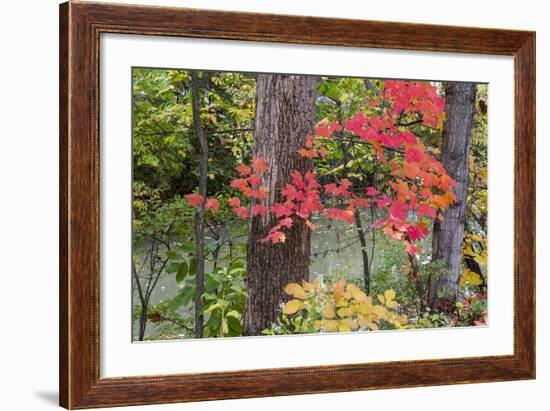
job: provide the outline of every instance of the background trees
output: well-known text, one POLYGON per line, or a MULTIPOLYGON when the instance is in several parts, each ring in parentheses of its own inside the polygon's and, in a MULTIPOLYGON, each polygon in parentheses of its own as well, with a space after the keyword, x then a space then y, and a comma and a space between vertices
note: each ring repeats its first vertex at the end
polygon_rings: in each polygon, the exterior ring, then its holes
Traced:
POLYGON ((134 69, 134 162, 133 207, 134 265, 139 268, 134 276, 135 338, 222 337, 266 333, 309 332, 405 327, 427 327, 483 323, 486 310, 486 86, 468 85, 476 92, 471 129, 471 149, 462 153, 467 165, 468 182, 464 189, 447 168, 443 139, 451 132, 450 117, 462 125, 458 108, 443 115, 447 84, 385 80, 146 69, 134 69), (445 216, 458 195, 463 196, 464 240, 453 237, 454 271, 449 270, 444 256, 451 248, 441 243, 440 225, 450 223, 445 216), (455 283, 456 302, 444 307, 433 302, 448 291, 445 281, 455 283), (437 242, 438 254, 431 252, 437 242))
POLYGON ((200 123, 207 145, 208 158, 227 158, 227 162, 209 161, 207 165, 206 197, 212 197, 223 191, 236 174, 234 167, 237 162, 250 156, 254 120, 255 76, 237 73, 191 72, 175 70, 135 69, 133 73, 133 255, 136 266, 143 268, 134 279, 134 338, 169 338, 193 336, 195 332, 202 332, 205 337, 241 334, 241 315, 245 301, 244 281, 245 249, 241 236, 248 230, 230 216, 226 219, 222 213, 215 217, 211 208, 204 211, 204 259, 197 255, 195 224, 197 211, 184 196, 200 196, 201 164, 205 161, 195 124, 200 123), (159 273, 158 281, 151 281, 150 264, 145 260, 162 261, 168 262, 159 273), (149 300, 143 309, 137 286, 138 281, 146 288, 151 287, 149 300), (203 259, 205 268, 204 281, 197 276, 199 263, 203 259), (197 100, 193 111, 193 73, 196 77, 197 100), (194 314, 207 316, 202 327, 198 327, 194 314), (170 248, 153 247, 157 239, 167 242, 170 248), (140 336, 142 318, 147 324, 144 336, 140 336), (197 283, 205 285, 202 292, 196 290, 197 283), (203 308, 196 311, 197 303, 203 308))

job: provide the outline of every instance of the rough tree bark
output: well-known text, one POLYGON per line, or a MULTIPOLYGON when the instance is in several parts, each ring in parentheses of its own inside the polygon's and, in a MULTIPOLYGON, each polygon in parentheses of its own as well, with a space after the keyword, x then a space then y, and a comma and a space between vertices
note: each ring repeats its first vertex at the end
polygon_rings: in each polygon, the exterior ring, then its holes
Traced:
POLYGON ((433 260, 443 260, 448 272, 430 285, 428 300, 430 307, 436 306, 439 299, 438 294, 447 292, 445 299, 456 300, 458 289, 458 284, 461 271, 462 250, 464 234, 465 213, 468 188, 469 160, 469 154, 476 95, 476 85, 472 83, 448 83, 445 88, 446 100, 445 106, 446 118, 443 131, 443 140, 441 150, 441 161, 447 172, 458 184, 453 189, 457 201, 443 213, 444 222, 436 220, 433 231, 433 260))
MULTIPOLYGON (((205 245, 205 208, 203 202, 197 209, 195 219, 195 253, 197 264, 195 299, 195 327, 194 334, 195 338, 203 338, 203 325, 204 319, 202 295, 204 291, 205 263, 204 249, 205 245)), ((198 77, 196 72, 192 72, 192 107, 194 131, 199 142, 200 148, 199 185, 199 193, 205 200, 207 195, 208 145, 200 117, 200 86, 198 77)))
MULTIPOLYGON (((296 151, 304 146, 306 136, 314 133, 315 103, 317 78, 308 76, 259 74, 257 81, 255 136, 253 147, 253 157, 264 157, 269 168, 265 175, 265 184, 270 192, 264 205, 268 206, 283 200, 280 191, 291 180, 290 173, 295 170, 304 173, 312 168, 312 162, 298 155, 296 151)), ((301 219, 296 219, 293 227, 286 231, 286 242, 276 244, 264 243, 260 241, 276 223, 273 216, 256 216, 251 219, 248 242, 247 265, 247 278, 248 296, 244 319, 244 335, 259 335, 263 329, 269 328, 276 319, 281 303, 287 300, 284 290, 285 285, 291 282, 300 282, 308 279, 309 273, 310 243, 310 231, 301 219)))

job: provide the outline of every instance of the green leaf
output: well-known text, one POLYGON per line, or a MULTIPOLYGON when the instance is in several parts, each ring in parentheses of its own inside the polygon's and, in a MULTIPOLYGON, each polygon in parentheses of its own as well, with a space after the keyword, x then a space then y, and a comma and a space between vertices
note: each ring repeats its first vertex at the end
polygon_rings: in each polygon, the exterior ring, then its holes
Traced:
POLYGON ((209 330, 209 334, 212 335, 217 335, 218 333, 221 318, 220 317, 219 312, 215 311, 217 312, 213 312, 209 319, 205 324, 205 328, 209 330))
POLYGON ((192 300, 194 296, 195 292, 195 291, 194 287, 185 287, 181 292, 181 293, 183 296, 183 305, 188 305, 192 300))
POLYGON ((241 287, 236 285, 232 285, 228 288, 232 291, 237 294, 245 297, 247 296, 247 292, 241 287))
POLYGON ((175 311, 184 304, 185 298, 183 294, 184 293, 178 293, 177 295, 170 300, 169 301, 167 305, 168 310, 173 311, 175 311))
POLYGON ((170 263, 166 268, 166 272, 169 273, 175 273, 179 269, 180 263, 174 262, 172 263, 170 263))
POLYGON ((196 275, 197 271, 197 263, 196 258, 192 258, 189 262, 188 274, 191 275, 196 275))
POLYGON ((184 262, 179 265, 176 275, 176 282, 181 282, 184 280, 188 273, 188 264, 185 262, 184 262))
POLYGON ((228 318, 229 317, 235 317, 236 319, 240 319, 241 316, 238 311, 234 310, 232 310, 227 313, 228 318))
POLYGON ((205 310, 204 309, 204 313, 208 313, 213 311, 217 309, 221 309, 221 308, 220 304, 215 304, 213 305, 212 305, 205 310))
POLYGON ((205 282, 204 290, 205 288, 205 293, 215 293, 218 287, 220 287, 221 283, 220 282, 215 280, 216 279, 210 279, 205 282))
POLYGON ((166 252, 166 256, 172 260, 182 260, 182 255, 174 251, 170 251, 172 250, 166 252))
POLYGON ((235 268, 229 271, 229 273, 230 275, 241 274, 245 272, 245 269, 241 267, 237 268, 235 268))
POLYGON ((232 336, 238 336, 242 334, 242 328, 241 324, 239 320, 233 316, 227 316, 226 318, 229 330, 229 334, 232 336))
POLYGON ((194 245, 191 243, 185 243, 181 245, 181 249, 187 253, 191 253, 194 252, 194 245))

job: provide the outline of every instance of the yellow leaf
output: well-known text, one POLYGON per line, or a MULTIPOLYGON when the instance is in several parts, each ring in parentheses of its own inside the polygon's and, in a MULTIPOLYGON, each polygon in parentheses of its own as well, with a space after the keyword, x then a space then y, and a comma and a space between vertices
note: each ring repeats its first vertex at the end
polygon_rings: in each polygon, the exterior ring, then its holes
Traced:
POLYGON ((386 299, 386 301, 390 301, 394 299, 396 295, 396 292, 392 289, 390 289, 385 291, 384 295, 386 299))
POLYGON ((338 322, 335 320, 321 320, 319 326, 319 330, 321 330, 321 329, 326 332, 332 332, 336 331, 338 326, 338 322))
POLYGON ((372 315, 378 318, 384 318, 388 315, 388 311, 387 310, 384 306, 377 305, 373 305, 365 308, 365 313, 372 315))
POLYGON ((342 325, 343 326, 347 327, 347 330, 351 331, 352 330, 356 330, 358 327, 357 321, 353 319, 349 318, 347 318, 339 321, 339 329, 342 325))
POLYGON ((368 296, 366 301, 360 304, 361 307, 369 307, 373 305, 373 300, 371 296, 368 296))
POLYGON ((283 310, 285 314, 293 314, 300 310, 304 308, 304 305, 302 301, 294 299, 286 303, 283 310))
POLYGON ((367 315, 372 312, 371 308, 373 307, 372 303, 372 299, 369 295, 366 302, 364 302, 356 305, 355 307, 355 311, 359 314, 363 315, 367 315))
POLYGON ((350 292, 351 296, 358 302, 366 302, 367 300, 367 295, 360 289, 355 285, 353 284, 348 284, 347 287, 347 291, 350 292))
POLYGON ((336 307, 347 307, 348 303, 345 298, 342 297, 339 299, 337 301, 335 297, 336 307))
POLYGON ((402 314, 401 315, 397 315, 395 320, 402 325, 406 325, 408 323, 408 319, 406 315, 402 314))
POLYGON ((378 330, 379 328, 377 324, 372 321, 369 317, 364 317, 362 316, 358 318, 358 323, 361 327, 370 329, 371 330, 378 330))
POLYGON ((333 286, 333 293, 334 299, 337 305, 338 306, 343 304, 344 302, 344 296, 345 280, 342 276, 333 286))
POLYGON ((487 263, 487 259, 486 256, 481 255, 474 257, 474 261, 475 261, 479 264, 485 265, 486 267, 487 263))
POLYGON ((465 269, 463 273, 460 280, 460 286, 463 287, 467 284, 477 285, 481 285, 483 281, 482 280, 480 276, 475 272, 468 269, 465 269))
POLYGON ((351 332, 351 331, 350 327, 346 324, 338 324, 338 331, 343 332, 351 332))
POLYGON ((353 311, 348 307, 342 307, 344 308, 340 308, 337 313, 341 317, 348 317, 353 315, 353 311))
POLYGON ((313 292, 318 289, 318 288, 320 284, 320 279, 319 277, 315 277, 311 282, 303 281, 302 284, 303 289, 308 293, 313 292))
POLYGON ((345 286, 346 282, 344 278, 342 276, 334 285, 334 289, 335 291, 338 290, 342 292, 343 294, 345 286))
POLYGON ((298 284, 296 283, 290 283, 285 287, 285 291, 287 294, 299 299, 303 300, 307 298, 307 295, 303 288, 298 284))
POLYGON ((315 330, 319 331, 321 327, 321 321, 319 320, 315 320, 313 324, 315 330))
POLYGON ((325 303, 323 313, 323 317, 330 319, 334 318, 336 315, 334 308, 331 303, 325 303))
POLYGON ((468 245, 464 248, 463 252, 464 254, 469 255, 475 255, 475 254, 470 245, 468 245))
POLYGON ((314 291, 315 287, 314 283, 310 283, 305 281, 303 281, 302 285, 303 289, 307 292, 314 291))
POLYGON ((381 304, 385 304, 385 300, 384 296, 379 294, 378 296, 377 294, 377 298, 381 304))
POLYGON ((398 306, 398 304, 394 299, 396 295, 395 291, 392 289, 388 289, 390 290, 386 290, 384 294, 385 299, 385 303, 386 307, 390 308, 394 308, 398 306))

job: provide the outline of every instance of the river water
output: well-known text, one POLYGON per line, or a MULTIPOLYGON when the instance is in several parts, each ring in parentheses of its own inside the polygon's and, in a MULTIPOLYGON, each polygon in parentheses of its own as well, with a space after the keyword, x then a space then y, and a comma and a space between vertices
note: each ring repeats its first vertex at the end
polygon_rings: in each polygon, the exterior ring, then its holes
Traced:
MULTIPOLYGON (((310 280, 320 275, 336 278, 343 276, 348 279, 359 279, 363 277, 363 263, 361 255, 361 248, 356 229, 354 225, 335 220, 329 221, 325 216, 312 218, 312 222, 318 227, 312 231, 311 242, 310 280)), ((172 298, 177 294, 181 286, 176 282, 174 274, 163 273, 151 295, 150 304, 157 304, 172 298)), ((368 230, 366 235, 368 255, 371 255, 372 233, 368 230)), ((156 333, 152 324, 147 325, 146 335, 155 335, 156 333)), ((370 225, 370 221, 363 220, 363 227, 368 228, 370 225)), ((373 272, 377 265, 376 257, 372 264, 373 272)), ((213 267, 207 263, 205 268, 208 272, 213 267)), ((138 302, 137 295, 134 295, 134 303, 138 302)))

